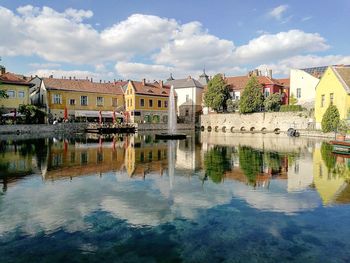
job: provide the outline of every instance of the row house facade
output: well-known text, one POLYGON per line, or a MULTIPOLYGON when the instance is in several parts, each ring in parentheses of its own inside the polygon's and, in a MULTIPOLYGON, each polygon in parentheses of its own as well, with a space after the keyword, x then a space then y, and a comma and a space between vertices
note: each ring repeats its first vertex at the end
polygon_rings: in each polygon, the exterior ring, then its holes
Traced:
POLYGON ((129 81, 127 85, 124 86, 125 112, 129 121, 135 123, 167 123, 168 117, 168 100, 170 92, 170 87, 163 84, 163 81, 148 82, 144 79, 141 81, 129 81))
POLYGON ((239 100, 243 91, 247 84, 249 80, 252 76, 255 76, 262 87, 262 92, 264 95, 264 97, 268 97, 271 94, 278 93, 282 95, 282 99, 281 104, 286 106, 289 102, 289 83, 288 79, 275 79, 271 76, 263 76, 256 72, 254 73, 250 73, 247 75, 243 76, 225 77, 225 81, 229 87, 231 96, 233 100, 239 100))
POLYGON ((4 90, 8 97, 6 98, 0 98, 0 105, 2 113, 7 113, 17 111, 20 105, 25 105, 30 104, 29 94, 30 92, 31 83, 28 83, 28 81, 20 77, 15 74, 9 72, 5 72, 5 68, 1 67, 2 71, 0 75, 0 90, 4 90))
POLYGON ((112 118, 114 114, 121 118, 123 117, 120 112, 122 112, 124 108, 124 100, 122 87, 127 82, 97 83, 87 79, 59 79, 51 77, 47 78, 35 78, 30 81, 35 85, 31 94, 32 99, 32 103, 44 107, 50 118, 55 119, 63 119, 66 113, 68 119, 84 118, 87 119, 91 118, 95 119, 99 117, 100 111, 103 118, 112 118))

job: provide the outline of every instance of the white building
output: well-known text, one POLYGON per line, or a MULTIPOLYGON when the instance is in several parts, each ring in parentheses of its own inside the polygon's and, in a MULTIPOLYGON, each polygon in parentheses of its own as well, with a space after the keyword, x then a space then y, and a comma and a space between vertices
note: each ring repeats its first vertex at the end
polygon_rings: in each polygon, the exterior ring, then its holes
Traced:
POLYGON ((314 107, 315 98, 316 92, 316 87, 320 79, 324 73, 327 67, 313 67, 315 68, 297 69, 291 69, 290 76, 290 96, 294 96, 297 100, 297 104, 309 109, 314 107))
POLYGON ((202 110, 202 99, 204 87, 198 80, 194 79, 190 76, 185 79, 180 79, 174 80, 171 75, 170 77, 164 85, 170 86, 174 86, 174 89, 177 95, 177 114, 181 120, 187 123, 191 123, 195 122, 197 115, 198 117, 202 110))

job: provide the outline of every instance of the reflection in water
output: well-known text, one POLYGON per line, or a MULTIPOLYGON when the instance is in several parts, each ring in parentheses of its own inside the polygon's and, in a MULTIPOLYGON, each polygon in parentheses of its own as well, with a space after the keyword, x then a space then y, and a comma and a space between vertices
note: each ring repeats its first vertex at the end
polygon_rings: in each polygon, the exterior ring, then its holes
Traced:
MULTIPOLYGON (((24 261, 29 252, 23 249, 31 244, 34 257, 37 261, 41 252, 39 242, 48 254, 56 256, 50 259, 58 262, 64 256, 60 251, 71 250, 70 254, 82 260, 84 253, 95 253, 96 259, 125 256, 130 261, 145 261, 155 259, 162 261, 220 261, 220 257, 244 261, 249 254, 264 256, 261 251, 269 251, 264 257, 277 255, 292 246, 294 250, 312 246, 317 256, 309 255, 305 258, 321 259, 324 251, 319 244, 334 244, 328 250, 343 248, 343 252, 349 251, 347 239, 350 233, 344 219, 349 214, 350 190, 349 182, 350 160, 347 156, 333 155, 328 144, 302 138, 292 140, 281 137, 244 137, 232 139, 190 135, 183 141, 157 141, 152 134, 128 136, 66 138, 49 138, 37 140, 1 142, 0 167, 0 178, 3 188, 0 198, 0 262, 9 261, 10 250, 18 252, 18 261, 24 261), (160 254, 141 240, 147 240, 167 251, 160 254), (338 227, 336 237, 330 235, 334 219, 338 227), (239 244, 253 241, 250 252, 239 244), (58 248, 54 244, 54 237, 64 245, 58 248), (274 246, 265 246, 262 239, 274 246), (335 209, 331 205, 343 204, 335 209), (14 247, 20 239, 19 247, 14 247), (41 239, 47 240, 44 245, 41 239)), ((304 253, 286 252, 278 255, 283 259, 296 258, 302 261, 304 253)))

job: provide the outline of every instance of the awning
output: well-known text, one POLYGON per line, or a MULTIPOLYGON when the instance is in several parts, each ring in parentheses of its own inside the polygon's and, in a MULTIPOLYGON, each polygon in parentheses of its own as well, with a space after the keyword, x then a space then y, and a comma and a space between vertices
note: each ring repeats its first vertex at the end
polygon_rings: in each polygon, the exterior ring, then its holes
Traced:
MULTIPOLYGON (((2 114, 3 117, 14 117, 14 112, 9 112, 11 113, 2 114)), ((16 117, 23 117, 26 116, 22 114, 17 112, 16 115, 16 117)))
MULTIPOLYGON (((79 110, 75 111, 75 117, 93 117, 98 118, 99 116, 99 111, 86 111, 79 110)), ((102 115, 102 118, 113 118, 113 111, 101 111, 102 115)), ((116 119, 117 118, 122 118, 125 117, 121 114, 117 112, 115 112, 116 119)))

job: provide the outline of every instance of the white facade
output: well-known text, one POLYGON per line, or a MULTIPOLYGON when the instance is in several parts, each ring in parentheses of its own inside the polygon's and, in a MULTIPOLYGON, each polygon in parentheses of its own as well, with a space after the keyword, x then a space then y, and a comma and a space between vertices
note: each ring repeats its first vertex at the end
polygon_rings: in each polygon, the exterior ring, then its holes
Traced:
POLYGON ((316 93, 316 87, 319 82, 319 79, 304 71, 305 70, 295 69, 291 69, 290 76, 290 95, 292 96, 293 95, 297 100, 297 104, 303 106, 307 108, 314 108, 315 97, 316 93))

